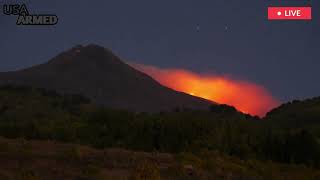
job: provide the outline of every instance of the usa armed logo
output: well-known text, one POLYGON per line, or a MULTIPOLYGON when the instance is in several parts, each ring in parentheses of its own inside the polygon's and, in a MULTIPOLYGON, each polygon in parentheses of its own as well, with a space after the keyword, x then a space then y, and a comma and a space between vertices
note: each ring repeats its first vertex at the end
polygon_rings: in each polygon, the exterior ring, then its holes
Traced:
POLYGON ((4 14, 9 16, 12 15, 18 16, 17 19, 16 24, 19 25, 54 25, 58 23, 58 19, 57 15, 53 14, 29 14, 29 12, 25 4, 4 4, 3 7, 3 12, 4 14))

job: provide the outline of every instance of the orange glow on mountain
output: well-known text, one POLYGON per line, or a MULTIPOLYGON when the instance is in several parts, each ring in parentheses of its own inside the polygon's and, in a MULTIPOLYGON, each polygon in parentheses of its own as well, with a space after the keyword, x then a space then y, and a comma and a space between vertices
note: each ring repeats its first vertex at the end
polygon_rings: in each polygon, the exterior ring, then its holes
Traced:
POLYGON ((232 79, 225 76, 205 75, 198 74, 190 71, 178 69, 163 69, 147 65, 135 64, 131 64, 132 66, 149 75, 163 85, 173 89, 177 91, 184 92, 188 94, 210 100, 220 104, 227 104, 235 107, 242 112, 254 115, 263 116, 270 110, 280 104, 279 101, 272 97, 272 95, 263 87, 259 85, 245 81, 232 79))

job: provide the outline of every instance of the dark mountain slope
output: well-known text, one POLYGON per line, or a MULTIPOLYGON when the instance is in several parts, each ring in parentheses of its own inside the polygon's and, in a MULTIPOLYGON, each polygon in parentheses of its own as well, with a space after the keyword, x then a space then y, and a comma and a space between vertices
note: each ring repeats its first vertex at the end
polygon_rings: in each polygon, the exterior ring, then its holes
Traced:
POLYGON ((108 107, 126 109, 137 111, 146 111, 150 112, 171 110, 177 107, 182 107, 200 109, 208 108, 211 103, 203 99, 195 97, 179 92, 174 91, 161 85, 150 77, 145 74, 134 69, 122 61, 110 51, 102 47, 95 45, 89 45, 87 46, 77 46, 67 51, 60 54, 46 63, 22 70, 13 72, 6 72, 0 73, 0 85, 9 84, 33 86, 57 91, 61 93, 74 94, 81 94, 89 98, 94 102, 108 107))
POLYGON ((320 97, 316 97, 316 98, 309 99, 301 101, 296 100, 282 105, 280 107, 276 108, 269 112, 265 118, 267 123, 271 124, 274 126, 288 128, 303 128, 310 127, 314 128, 319 127, 320 121, 320 97))

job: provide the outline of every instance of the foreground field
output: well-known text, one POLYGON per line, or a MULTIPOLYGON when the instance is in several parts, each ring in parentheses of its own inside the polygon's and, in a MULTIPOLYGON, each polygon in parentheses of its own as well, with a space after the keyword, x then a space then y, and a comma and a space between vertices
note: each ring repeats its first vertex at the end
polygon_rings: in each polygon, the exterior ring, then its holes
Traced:
POLYGON ((273 179, 288 179, 292 180, 315 179, 320 179, 320 171, 302 166, 292 165, 286 165, 269 162, 263 163, 256 161, 244 161, 239 159, 214 152, 204 152, 200 153, 196 156, 191 154, 176 154, 135 152, 122 149, 107 149, 97 150, 89 147, 72 144, 64 144, 51 141, 30 141, 23 139, 12 139, 0 138, 0 180, 13 180, 17 179, 26 180, 37 180, 86 179, 98 180, 107 179, 146 179, 205 179, 250 179, 254 180, 273 179))

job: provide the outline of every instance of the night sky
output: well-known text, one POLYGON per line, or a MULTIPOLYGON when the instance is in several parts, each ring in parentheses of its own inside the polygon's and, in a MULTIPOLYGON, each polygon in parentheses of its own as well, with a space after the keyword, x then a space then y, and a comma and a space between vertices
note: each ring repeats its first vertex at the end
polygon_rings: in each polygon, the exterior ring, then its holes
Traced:
POLYGON ((282 101, 318 96, 320 95, 320 44, 320 1, 294 0, 289 1, 251 0, 112 0, 102 1, 86 0, 50 1, 35 0, 24 1, 30 13, 55 13, 59 18, 58 24, 54 26, 16 26, 16 16, 4 16, 2 10, 3 4, 8 2, 12 3, 16 1, 6 1, 0 0, 1 11, 0 20, 0 71, 8 71, 15 70, 46 62, 60 52, 78 44, 95 43, 111 49, 124 60, 132 62, 151 65, 163 68, 176 68, 185 69, 200 73, 228 75, 236 79, 241 79, 253 82, 261 85, 268 89, 274 96, 282 101), (267 21, 267 7, 273 5, 305 5, 310 3, 313 8, 313 21, 267 21))

